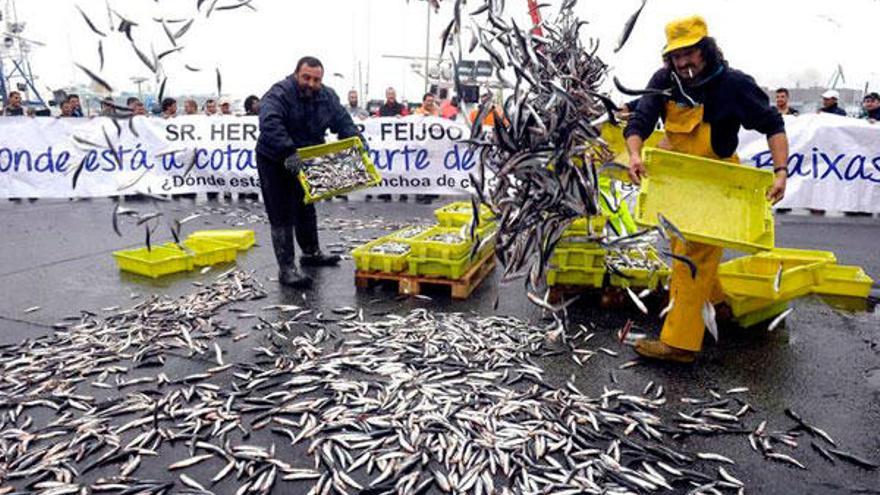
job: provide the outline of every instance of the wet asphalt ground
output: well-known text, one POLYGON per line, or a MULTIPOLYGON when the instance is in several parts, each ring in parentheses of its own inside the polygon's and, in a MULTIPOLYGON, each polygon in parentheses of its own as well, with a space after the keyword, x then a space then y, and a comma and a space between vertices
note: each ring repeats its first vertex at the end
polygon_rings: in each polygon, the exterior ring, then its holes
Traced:
MULTIPOLYGON (((616 342, 616 332, 631 318, 634 322, 633 332, 658 333, 659 325, 656 315, 663 301, 651 299, 651 316, 643 316, 628 302, 600 305, 600 294, 585 296, 569 309, 570 323, 594 325, 599 329, 591 344, 618 351, 618 357, 599 354, 581 367, 565 356, 543 360, 548 379, 562 385, 570 376, 586 394, 600 394, 604 387, 641 391, 650 380, 665 386, 672 410, 690 410, 679 397, 706 397, 710 390, 749 387, 743 398, 757 410, 745 424, 752 427, 765 418, 769 429, 786 430, 795 425, 782 411, 789 407, 830 434, 841 448, 880 462, 880 313, 875 298, 854 306, 851 301, 829 301, 813 296, 796 301, 784 328, 771 333, 762 325, 746 330, 724 325, 719 344, 706 340, 702 355, 693 367, 645 363, 621 371, 619 365, 635 357, 631 349, 616 342)), ((0 202, 0 345, 52 333, 51 324, 83 308, 101 314, 101 308, 133 305, 147 294, 156 293, 175 297, 195 290, 192 281, 208 282, 227 265, 202 274, 197 271, 154 280, 118 272, 110 253, 142 243, 142 230, 130 228, 121 239, 112 232, 110 218, 114 203, 110 200, 70 201, 40 201, 29 203, 0 202), (28 314, 23 310, 36 306, 42 308, 28 314)), ((270 304, 295 304, 318 310, 350 305, 368 308, 372 312, 394 311, 402 314, 416 307, 490 315, 497 290, 500 301, 497 312, 539 322, 543 315, 526 300, 519 283, 498 287, 496 270, 468 301, 451 301, 443 290, 427 292, 434 300, 400 299, 392 286, 355 291, 352 260, 346 260, 340 267, 308 270, 316 280, 315 287, 307 291, 282 290, 273 280, 276 269, 261 205, 249 202, 213 202, 197 204, 190 200, 177 200, 159 205, 167 214, 182 217, 196 210, 207 214, 187 224, 185 232, 205 228, 254 228, 259 245, 238 257, 237 267, 254 272, 269 292, 268 299, 233 305, 251 312, 270 304)), ((880 471, 869 471, 844 463, 830 464, 809 447, 808 439, 790 453, 809 467, 804 471, 766 460, 752 450, 744 436, 689 438, 681 446, 684 450, 718 452, 738 462, 729 469, 747 484, 747 493, 880 493, 880 471)), ((787 215, 777 218, 777 246, 834 250, 841 264, 861 265, 874 279, 880 279, 880 220, 876 218, 830 218, 787 215)), ((330 202, 319 206, 322 242, 327 248, 369 240, 386 232, 381 228, 352 229, 357 222, 394 227, 416 222, 431 223, 434 203, 330 202)), ((247 360, 256 335, 235 346, 230 341, 221 343, 232 359, 247 360)), ((143 464, 138 476, 172 480, 160 462, 143 464)), ((168 375, 195 372, 191 363, 182 360, 166 363, 168 375)), ((255 324, 226 311, 219 318, 245 330, 255 324)), ((219 466, 199 466, 192 473, 210 478, 219 466)), ((278 485, 274 493, 302 493, 302 487, 278 485)), ((216 493, 233 493, 234 485, 217 485, 216 493)))

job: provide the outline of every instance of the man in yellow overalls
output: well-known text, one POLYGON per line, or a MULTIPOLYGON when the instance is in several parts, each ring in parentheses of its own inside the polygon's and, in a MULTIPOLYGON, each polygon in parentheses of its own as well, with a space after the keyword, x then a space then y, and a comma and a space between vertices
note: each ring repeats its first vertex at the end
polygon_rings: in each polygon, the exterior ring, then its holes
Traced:
MULTIPOLYGON (((630 159, 630 179, 638 185, 646 172, 641 157, 644 140, 650 136, 659 118, 663 118, 667 139, 659 146, 678 152, 735 162, 739 128, 756 130, 766 135, 774 166, 775 180, 767 195, 771 201, 778 202, 784 196, 787 174, 788 143, 782 118, 752 77, 729 67, 714 39, 709 36, 705 21, 697 16, 671 21, 666 27, 667 44, 663 51, 664 67, 655 73, 647 86, 654 89, 671 90, 671 94, 651 94, 641 99, 624 132, 630 159)), ((685 243, 672 240, 673 253, 690 258, 697 267, 696 277, 692 276, 686 264, 673 260, 670 293, 672 307, 665 321, 659 340, 640 340, 635 349, 642 356, 686 363, 693 362, 702 345, 705 327, 702 314, 705 303, 718 304, 724 299, 717 273, 723 252, 722 248, 690 241, 685 243)))

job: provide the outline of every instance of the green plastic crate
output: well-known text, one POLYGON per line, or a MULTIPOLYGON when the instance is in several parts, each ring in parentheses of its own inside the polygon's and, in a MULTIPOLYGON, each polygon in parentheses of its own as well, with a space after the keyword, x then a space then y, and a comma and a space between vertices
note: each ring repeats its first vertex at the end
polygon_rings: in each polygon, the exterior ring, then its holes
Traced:
POLYGON ((604 232, 607 221, 607 217, 600 215, 595 216, 576 218, 563 233, 561 243, 571 242, 570 239, 574 237, 579 237, 588 238, 594 241, 604 236, 604 232))
POLYGON ((387 236, 382 238, 377 239, 355 249, 351 253, 355 261, 357 270, 371 272, 396 273, 406 270, 408 265, 409 252, 398 255, 370 252, 374 247, 379 246, 385 243, 392 242, 408 244, 402 240, 387 236))
POLYGON ((865 298, 869 295, 874 282, 864 271, 861 267, 856 266, 834 265, 827 265, 820 267, 817 271, 816 283, 812 291, 817 294, 865 298))
POLYGON ((658 214, 662 214, 680 229, 686 239, 716 246, 733 248, 748 252, 765 251, 774 248, 775 228, 772 206, 766 196, 767 190, 772 186, 774 178, 772 172, 754 167, 651 148, 644 148, 643 159, 647 174, 640 187, 634 216, 637 223, 648 228, 658 225, 658 214))
POLYGON ((570 268, 582 269, 583 268, 604 268, 605 264, 605 260, 606 250, 593 243, 581 246, 571 245, 559 246, 555 249, 551 257, 550 264, 560 270, 566 270, 570 268))
POLYGON ((605 268, 570 268, 565 270, 555 269, 549 270, 547 274, 547 282, 549 286, 564 285, 573 285, 598 288, 602 287, 605 273, 605 268))
POLYGON ((170 249, 156 245, 149 251, 145 248, 117 251, 112 253, 120 270, 138 274, 153 278, 175 273, 192 270, 194 265, 192 257, 183 253, 178 249, 170 249))
POLYGON ((194 237, 189 237, 182 242, 184 249, 173 243, 164 244, 163 247, 179 250, 185 254, 192 256, 193 262, 195 266, 206 266, 235 261, 237 254, 237 246, 231 243, 213 239, 194 237))
POLYGON ((791 260, 811 262, 822 262, 830 264, 836 264, 837 260, 835 254, 829 251, 809 250, 789 248, 773 248, 771 250, 755 254, 756 257, 769 259, 782 260, 791 260))
POLYGON ((220 229, 218 230, 202 230, 194 232, 188 236, 189 239, 197 238, 204 239, 216 240, 237 245, 238 250, 246 250, 252 247, 256 241, 254 230, 238 229, 220 229))
POLYGON ((738 325, 744 328, 748 328, 756 325, 760 323, 765 322, 774 318, 785 311, 789 308, 789 301, 777 301, 768 306, 763 308, 740 316, 735 319, 738 325))
POLYGON ((353 191, 373 187, 381 183, 381 177, 365 149, 360 138, 356 136, 335 142, 297 149, 297 154, 303 162, 325 155, 340 152, 352 148, 356 148, 360 151, 364 166, 371 179, 367 183, 334 190, 318 195, 312 195, 304 170, 299 172, 298 178, 305 192, 305 203, 309 204, 353 191))
MULTIPOLYGON (((411 242, 412 249, 411 256, 426 259, 453 260, 457 260, 468 254, 473 246, 473 242, 467 234, 464 235, 464 241, 453 244, 429 240, 434 235, 450 233, 461 234, 463 227, 442 227, 438 226, 430 229, 412 239, 411 242)), ((494 226, 479 227, 475 234, 475 238, 484 239, 495 232, 494 226)), ((494 248, 494 239, 491 243, 494 248)))
POLYGON ((494 250, 494 246, 490 244, 486 244, 478 253, 475 257, 471 258, 469 253, 462 257, 455 260, 423 258, 412 256, 408 259, 408 273, 411 275, 452 279, 453 280, 458 279, 465 275, 474 265, 494 250))
POLYGON ((826 263, 800 259, 775 259, 756 256, 746 256, 723 263, 719 267, 719 278, 725 293, 773 300, 788 299, 808 295, 816 284, 817 270, 826 263), (779 291, 775 291, 773 285, 780 263, 782 267, 782 275, 779 291))
MULTIPOLYGON (((449 227, 459 227, 463 225, 470 225, 472 221, 473 211, 473 207, 469 201, 460 201, 451 203, 435 210, 434 214, 440 226, 449 227)), ((493 222, 495 217, 490 208, 483 204, 479 204, 479 221, 478 226, 485 226, 493 222)))

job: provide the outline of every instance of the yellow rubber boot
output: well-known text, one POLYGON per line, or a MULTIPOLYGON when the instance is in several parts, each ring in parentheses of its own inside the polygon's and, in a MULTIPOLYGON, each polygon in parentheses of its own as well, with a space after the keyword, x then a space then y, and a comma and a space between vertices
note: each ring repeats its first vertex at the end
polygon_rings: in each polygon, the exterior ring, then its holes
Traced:
POLYGON ((673 348, 697 352, 701 350, 705 327, 702 317, 702 310, 704 303, 718 297, 716 291, 720 289, 718 278, 718 268, 723 252, 723 248, 690 241, 685 244, 674 238, 671 243, 674 254, 689 257, 697 267, 696 277, 692 278, 690 269, 685 263, 672 259, 672 277, 670 291, 670 298, 674 298, 673 306, 666 318, 660 337, 661 342, 673 348))

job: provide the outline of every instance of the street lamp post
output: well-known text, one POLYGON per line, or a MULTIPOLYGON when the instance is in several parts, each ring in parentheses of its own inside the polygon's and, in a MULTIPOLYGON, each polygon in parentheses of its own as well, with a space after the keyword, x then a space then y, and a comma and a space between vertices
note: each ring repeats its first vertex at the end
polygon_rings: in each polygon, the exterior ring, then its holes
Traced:
POLYGON ((144 77, 135 76, 130 79, 133 83, 137 85, 138 96, 139 100, 143 101, 143 96, 142 87, 143 83, 149 79, 144 77))
POLYGON ((429 81, 428 77, 430 52, 430 37, 431 15, 431 1, 426 1, 427 10, 426 31, 425 56, 424 63, 424 72, 425 84, 423 93, 427 93, 429 88, 429 81))

